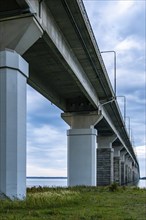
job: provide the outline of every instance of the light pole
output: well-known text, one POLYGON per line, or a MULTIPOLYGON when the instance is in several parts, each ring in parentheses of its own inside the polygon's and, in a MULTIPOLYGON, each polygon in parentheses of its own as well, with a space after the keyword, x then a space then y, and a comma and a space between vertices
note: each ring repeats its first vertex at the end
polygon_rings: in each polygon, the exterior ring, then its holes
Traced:
POLYGON ((126 124, 126 97, 124 96, 118 96, 116 97, 124 98, 124 124, 126 124))
POLYGON ((130 137, 130 117, 127 116, 126 118, 128 119, 129 123, 128 129, 129 133, 128 131, 129 135, 129 139, 130 137))
POLYGON ((116 77, 116 52, 114 50, 111 50, 107 51, 101 51, 101 53, 114 53, 114 86, 115 98, 116 96, 116 80, 117 82, 116 77))

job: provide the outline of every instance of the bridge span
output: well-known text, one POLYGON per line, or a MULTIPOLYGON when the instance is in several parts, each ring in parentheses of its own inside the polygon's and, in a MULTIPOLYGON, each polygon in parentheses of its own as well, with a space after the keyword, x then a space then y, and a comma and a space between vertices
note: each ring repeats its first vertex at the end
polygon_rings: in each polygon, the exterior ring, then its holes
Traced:
POLYGON ((1 0, 0 7, 0 191, 12 199, 14 197, 22 199, 26 196, 26 83, 30 85, 63 111, 61 117, 71 128, 67 131, 68 145, 68 186, 81 185, 87 185, 91 186, 102 185, 108 185, 115 181, 120 185, 139 180, 139 165, 128 134, 112 87, 103 61, 82 1, 78 0, 69 1, 65 0, 1 0))

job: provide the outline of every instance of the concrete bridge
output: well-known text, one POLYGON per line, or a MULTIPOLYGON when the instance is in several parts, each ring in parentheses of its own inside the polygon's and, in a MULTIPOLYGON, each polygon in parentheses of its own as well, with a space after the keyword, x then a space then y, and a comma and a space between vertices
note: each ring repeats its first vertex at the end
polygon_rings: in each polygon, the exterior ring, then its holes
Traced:
POLYGON ((23 199, 26 195, 26 83, 30 85, 63 111, 61 115, 62 119, 71 126, 67 132, 68 144, 68 186, 81 185, 87 185, 91 186, 102 185, 108 185, 116 181, 119 185, 133 182, 139 179, 139 165, 127 132, 125 126, 113 89, 110 82, 96 41, 89 22, 85 9, 81 0, 74 0, 70 1, 64 0, 1 0, 0 7, 0 191, 10 198, 15 198, 23 199))

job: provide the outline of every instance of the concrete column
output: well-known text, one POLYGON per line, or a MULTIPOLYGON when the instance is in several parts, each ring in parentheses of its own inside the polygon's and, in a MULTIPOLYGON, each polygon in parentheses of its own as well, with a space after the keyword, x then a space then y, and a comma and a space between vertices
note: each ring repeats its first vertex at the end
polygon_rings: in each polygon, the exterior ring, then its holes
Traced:
POLYGON ((68 143, 68 163, 67 167, 68 173, 68 186, 84 185, 89 186, 96 186, 96 150, 97 142, 96 144, 97 136, 97 131, 98 130, 94 129, 94 125, 100 120, 101 120, 101 116, 99 116, 97 112, 91 112, 87 113, 66 113, 62 114, 62 118, 71 126, 71 129, 67 131, 68 143))
POLYGON ((121 161, 121 185, 124 185, 125 183, 125 162, 123 161, 121 161))
POLYGON ((97 131, 93 128, 89 129, 72 129, 68 130, 67 134, 68 136, 68 185, 70 186, 81 185, 92 186, 96 186, 96 139, 97 131))
POLYGON ((26 195, 26 83, 28 75, 28 65, 22 57, 15 52, 6 50, 0 52, 0 192, 12 199, 16 198, 19 199, 23 199, 26 195))
POLYGON ((133 163, 133 182, 138 182, 139 178, 139 168, 136 163, 133 163))
POLYGON ((114 149, 112 148, 112 144, 116 139, 117 138, 116 135, 111 135, 113 136, 101 136, 97 138, 98 143, 97 154, 97 185, 100 186, 110 185, 114 180, 113 160, 114 153, 114 149))
POLYGON ((125 149, 122 149, 120 153, 121 157, 121 185, 124 185, 126 182, 126 167, 125 156, 127 152, 125 149))
POLYGON ((128 153, 126 153, 125 158, 125 167, 126 171, 125 182, 127 184, 132 182, 132 164, 131 159, 128 153))
POLYGON ((131 183, 133 182, 132 173, 132 161, 130 157, 129 156, 128 165, 129 170, 128 177, 128 182, 131 183))
POLYGON ((130 167, 131 163, 130 165, 129 155, 127 152, 125 155, 125 183, 127 184, 131 182, 131 174, 130 167))
POLYGON ((120 150, 124 147, 120 146, 115 146, 114 149, 114 182, 115 182, 120 185, 121 185, 121 163, 120 150))
POLYGON ((135 175, 134 162, 132 162, 132 181, 135 182, 135 175))
POLYGON ((128 166, 129 165, 125 164, 125 184, 128 184, 128 166))
POLYGON ((136 182, 136 171, 135 162, 133 160, 132 165, 132 179, 133 183, 136 182))

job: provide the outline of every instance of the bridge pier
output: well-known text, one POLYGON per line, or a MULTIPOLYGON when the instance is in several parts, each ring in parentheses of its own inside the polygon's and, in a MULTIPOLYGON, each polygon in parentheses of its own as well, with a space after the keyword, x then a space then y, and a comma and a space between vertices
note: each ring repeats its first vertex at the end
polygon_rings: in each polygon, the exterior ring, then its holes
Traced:
POLYGON ((132 174, 133 176, 132 169, 132 161, 130 156, 128 159, 128 166, 129 170, 128 177, 128 182, 131 183, 133 182, 133 179, 132 174))
POLYGON ((127 152, 124 148, 121 150, 121 185, 124 185, 126 182, 126 163, 125 160, 126 162, 125 156, 127 152))
POLYGON ((133 182, 138 182, 139 178, 139 170, 137 166, 136 167, 136 163, 133 162, 132 166, 133 174, 133 182))
POLYGON ((97 156, 97 185, 100 186, 110 185, 114 180, 114 171, 113 167, 114 149, 112 148, 112 144, 115 140, 117 138, 116 135, 111 135, 113 136, 98 136, 97 141, 98 139, 97 156))
POLYGON ((24 59, 14 51, 5 50, 0 52, 0 192, 4 194, 11 199, 23 199, 26 195, 26 83, 28 75, 28 65, 24 59))
POLYGON ((114 182, 115 182, 120 185, 121 185, 121 157, 120 152, 123 147, 121 146, 115 146, 114 149, 114 182))
POLYGON ((125 183, 125 162, 123 161, 121 161, 121 185, 124 185, 125 183))
POLYGON ((130 157, 128 153, 126 153, 125 156, 125 183, 127 184, 132 182, 132 162, 130 157))
POLYGON ((96 186, 96 150, 97 142, 96 144, 97 136, 97 131, 98 130, 94 129, 94 125, 100 120, 100 116, 95 112, 96 113, 92 112, 87 114, 77 113, 64 113, 63 112, 62 117, 71 127, 71 129, 67 131, 68 145, 68 151, 67 158, 68 162, 67 166, 68 174, 68 186, 84 185, 89 186, 96 186))
POLYGON ((89 129, 72 129, 68 130, 67 134, 68 138, 68 185, 70 186, 81 185, 96 186, 96 139, 97 131, 93 128, 89 129))

